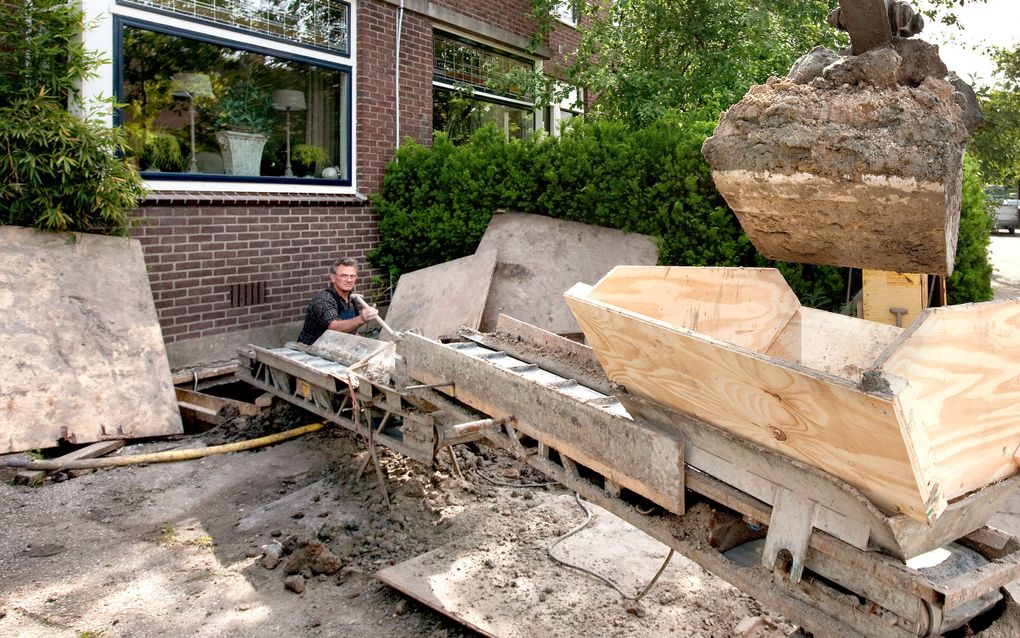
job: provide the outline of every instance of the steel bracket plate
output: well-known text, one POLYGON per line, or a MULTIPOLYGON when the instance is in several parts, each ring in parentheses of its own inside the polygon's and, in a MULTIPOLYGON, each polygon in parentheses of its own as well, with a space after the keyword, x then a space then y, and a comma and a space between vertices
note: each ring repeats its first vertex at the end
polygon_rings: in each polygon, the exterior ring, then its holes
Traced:
POLYGON ((814 501, 784 488, 779 488, 772 511, 762 559, 764 567, 770 571, 774 569, 783 549, 790 553, 792 561, 790 567, 790 580, 795 583, 801 580, 810 539, 814 526, 814 518, 817 505, 814 501))

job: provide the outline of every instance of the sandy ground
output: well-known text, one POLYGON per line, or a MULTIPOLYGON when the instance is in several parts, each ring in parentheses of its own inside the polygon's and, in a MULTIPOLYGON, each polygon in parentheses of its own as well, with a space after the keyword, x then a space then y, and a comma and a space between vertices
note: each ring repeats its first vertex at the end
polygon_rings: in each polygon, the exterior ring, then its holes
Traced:
MULTIPOLYGON (((491 484, 490 479, 509 484, 544 482, 544 478, 495 450, 460 450, 466 479, 457 479, 444 464, 432 471, 387 451, 382 455, 394 508, 386 509, 374 479, 354 479, 364 445, 339 427, 262 449, 187 462, 107 469, 31 487, 11 485, 12 470, 4 470, 0 493, 0 635, 30 638, 187 636, 304 637, 337 636, 472 636, 476 633, 404 597, 373 577, 381 569, 457 542, 490 547, 527 547, 514 563, 514 578, 532 579, 537 592, 549 591, 548 612, 560 635, 660 636, 663 619, 669 618, 672 636, 730 636, 741 619, 764 616, 765 623, 748 636, 767 638, 787 635, 794 627, 770 616, 755 602, 686 560, 674 560, 669 573, 646 598, 639 616, 610 588, 571 570, 553 567, 541 547, 585 518, 578 509, 554 504, 567 493, 557 486, 515 487, 491 484), (279 565, 264 557, 268 547, 283 548, 279 565), (553 578, 536 577, 547 570, 553 578)), ((212 433, 195 438, 130 445, 121 454, 200 446, 217 439, 212 433)), ((625 557, 654 575, 662 556, 625 557)), ((596 565, 613 575, 612 563, 596 565)))

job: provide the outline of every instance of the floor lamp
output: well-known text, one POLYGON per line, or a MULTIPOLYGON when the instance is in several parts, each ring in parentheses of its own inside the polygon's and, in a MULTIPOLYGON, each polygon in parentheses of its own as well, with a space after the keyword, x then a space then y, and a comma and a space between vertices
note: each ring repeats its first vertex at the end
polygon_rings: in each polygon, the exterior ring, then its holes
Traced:
POLYGON ((171 77, 171 89, 174 97, 188 98, 189 102, 190 134, 190 146, 191 154, 188 171, 190 173, 198 173, 196 153, 195 130, 195 98, 209 98, 214 97, 209 76, 201 73, 177 73, 171 77))
POLYGON ((286 164, 284 176, 293 177, 291 162, 291 130, 290 115, 291 111, 302 111, 306 109, 305 97, 303 92, 298 90, 282 89, 273 91, 272 97, 273 107, 278 110, 282 110, 286 112, 286 164))

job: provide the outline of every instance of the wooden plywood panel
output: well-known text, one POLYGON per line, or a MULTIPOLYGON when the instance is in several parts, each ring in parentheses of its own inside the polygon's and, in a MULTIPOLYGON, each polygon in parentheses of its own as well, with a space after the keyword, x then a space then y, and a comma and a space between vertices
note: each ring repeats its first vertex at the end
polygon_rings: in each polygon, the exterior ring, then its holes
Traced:
POLYGON ((895 326, 897 322, 897 316, 891 312, 891 308, 901 308, 907 312, 900 318, 900 327, 909 327, 927 306, 928 275, 864 269, 862 273, 863 318, 867 320, 895 326))
POLYGON ((182 428, 166 354, 139 243, 132 239, 99 236, 41 233, 26 228, 0 227, 0 353, 0 445, 0 453, 53 446, 62 438, 74 443, 180 433, 182 428))
MULTIPOLYGON (((535 508, 515 513, 513 534, 506 534, 506 523, 494 517, 449 544, 377 572, 377 578, 418 601, 455 620, 483 636, 503 638, 523 638, 569 636, 579 624, 578 614, 583 614, 586 633, 592 636, 619 635, 621 618, 625 613, 621 605, 619 615, 592 613, 591 602, 579 605, 577 601, 616 601, 618 596, 601 582, 579 571, 562 568, 538 550, 551 544, 562 531, 585 521, 585 515, 569 495, 555 497, 535 508)), ((585 529, 558 543, 554 555, 609 578, 628 594, 635 595, 654 577, 670 548, 598 506, 588 503, 593 519, 585 529)), ((683 604, 657 605, 639 624, 628 628, 626 635, 638 638, 666 636, 690 622, 690 610, 683 604)), ((725 594, 733 590, 716 579, 709 579, 684 556, 677 553, 664 570, 660 583, 646 600, 654 598, 669 583, 677 583, 687 578, 698 579, 700 589, 725 594)))
POLYGON ((924 522, 934 519, 946 505, 929 473, 931 465, 926 441, 910 440, 911 436, 923 438, 924 432, 906 432, 899 428, 891 398, 864 393, 845 381, 711 339, 698 333, 649 320, 589 298, 590 287, 579 283, 564 296, 609 377, 634 393, 678 409, 780 453, 810 464, 855 486, 879 507, 890 513, 901 512, 924 522))
POLYGON ((927 429, 943 489, 947 498, 953 498, 1015 473, 1017 468, 1012 456, 1020 443, 1020 299, 927 309, 880 366, 893 385, 904 385, 896 394, 904 406, 904 416, 910 427, 927 429))
POLYGON ((776 269, 743 268, 653 267, 628 265, 616 267, 594 287, 589 298, 681 328, 686 328, 758 352, 765 351, 800 307, 799 301, 780 273, 776 269))
POLYGON ((537 215, 516 213, 501 213, 493 216, 479 245, 478 251, 493 250, 498 251, 498 262, 480 328, 484 331, 494 331, 500 313, 508 314, 520 320, 551 332, 562 334, 579 332, 579 327, 562 300, 562 293, 578 281, 594 283, 618 264, 639 264, 654 265, 658 258, 654 240, 648 236, 537 215))
POLYGON ((864 321, 843 315, 805 307, 801 307, 765 354, 799 364, 816 371, 837 376, 853 383, 860 383, 863 372, 873 367, 886 348, 902 334, 902 329, 882 324, 864 321))
POLYGON ((479 250, 476 254, 402 275, 398 281, 386 318, 387 325, 398 332, 417 328, 423 335, 437 339, 454 336, 461 326, 478 329, 486 303, 496 263, 496 250, 479 250))

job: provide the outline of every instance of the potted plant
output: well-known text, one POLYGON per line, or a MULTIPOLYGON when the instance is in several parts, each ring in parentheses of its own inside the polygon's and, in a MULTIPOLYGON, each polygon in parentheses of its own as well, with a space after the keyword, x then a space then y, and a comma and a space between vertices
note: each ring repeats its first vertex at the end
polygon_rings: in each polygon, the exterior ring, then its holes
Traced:
POLYGON ((325 148, 321 146, 312 144, 298 144, 293 147, 292 154, 292 158, 298 166, 299 170, 303 167, 305 177, 314 177, 316 173, 322 170, 329 162, 329 156, 325 148))
POLYGON ((221 95, 215 108, 214 123, 219 130, 216 134, 217 141, 221 147, 225 172, 230 175, 260 175, 261 156, 275 121, 271 98, 268 92, 249 79, 240 79, 232 83, 221 95))

